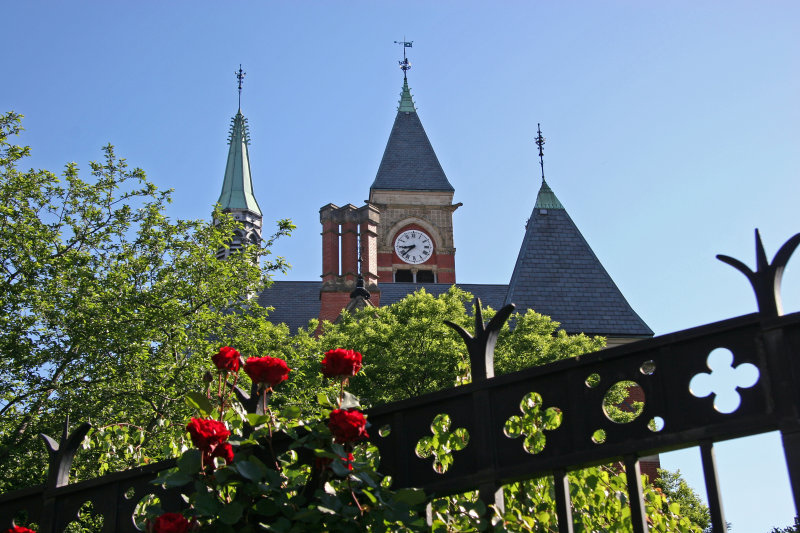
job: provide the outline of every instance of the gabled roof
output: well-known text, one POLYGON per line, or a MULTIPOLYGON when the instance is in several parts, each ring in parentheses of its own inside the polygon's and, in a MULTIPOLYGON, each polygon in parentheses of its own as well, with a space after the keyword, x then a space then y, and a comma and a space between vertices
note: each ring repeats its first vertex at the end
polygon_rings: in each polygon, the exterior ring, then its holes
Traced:
POLYGON ((400 103, 391 133, 375 179, 370 190, 415 190, 438 191, 454 191, 441 166, 419 118, 406 80, 404 80, 400 103))
POLYGON ((544 179, 536 203, 526 228, 526 232, 504 302, 517 304, 517 310, 532 309, 561 323, 561 327, 569 333, 579 333, 639 337, 652 336, 653 332, 633 310, 544 179))
POLYGON ((254 195, 253 190, 249 159, 249 134, 246 120, 239 109, 232 121, 229 143, 229 150, 222 190, 218 202, 224 211, 237 210, 247 210, 260 216, 262 214, 254 195))

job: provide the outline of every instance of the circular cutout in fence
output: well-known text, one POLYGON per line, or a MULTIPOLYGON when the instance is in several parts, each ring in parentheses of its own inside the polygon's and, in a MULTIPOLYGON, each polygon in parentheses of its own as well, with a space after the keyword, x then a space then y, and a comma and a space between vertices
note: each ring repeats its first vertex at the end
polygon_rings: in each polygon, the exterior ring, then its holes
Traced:
POLYGON ((597 429, 592 435, 591 440, 596 444, 601 444, 605 442, 606 438, 606 434, 605 430, 601 429, 597 429))
POLYGON ((129 500, 134 498, 136 492, 134 487, 129 487, 123 494, 125 499, 129 500))
POLYGON ((654 361, 648 360, 643 363, 640 367, 640 372, 644 375, 652 375, 656 369, 656 365, 654 361))
POLYGON ((589 388, 594 388, 598 386, 601 380, 599 374, 595 373, 589 375, 585 381, 586 386, 589 388))
POLYGON ((391 426, 388 424, 386 424, 379 428, 378 432, 379 436, 384 438, 389 436, 391 432, 391 426))
POLYGON ((148 513, 154 515, 159 515, 163 513, 160 500, 155 494, 147 494, 142 497, 137 504, 131 517, 135 528, 140 531, 146 531, 146 522, 148 513))
POLYGON ((65 532, 80 531, 102 531, 104 523, 104 516, 96 511, 91 501, 86 501, 81 506, 77 513, 76 519, 68 523, 64 530, 65 532))
POLYGON ((654 432, 659 432, 665 427, 665 422, 663 418, 659 416, 655 416, 648 423, 648 429, 654 432))
POLYGON ((643 411, 645 402, 645 397, 643 389, 635 382, 626 380, 617 382, 608 389, 604 396, 602 404, 604 413, 609 420, 616 423, 629 423, 636 419, 643 411))

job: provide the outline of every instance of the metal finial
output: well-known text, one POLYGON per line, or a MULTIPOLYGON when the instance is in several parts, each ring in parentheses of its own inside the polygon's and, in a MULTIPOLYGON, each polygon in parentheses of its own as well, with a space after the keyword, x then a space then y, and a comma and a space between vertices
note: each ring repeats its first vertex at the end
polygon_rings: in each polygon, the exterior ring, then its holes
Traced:
POLYGON ((402 61, 398 61, 400 67, 404 74, 404 79, 406 79, 407 71, 411 69, 411 65, 406 56, 406 48, 409 48, 413 46, 413 41, 408 41, 402 40, 404 41, 394 41, 395 44, 398 44, 403 46, 404 57, 402 61))
POLYGON ((800 246, 800 233, 796 234, 786 241, 775 255, 771 263, 768 261, 758 229, 755 231, 756 247, 756 270, 754 271, 737 259, 724 255, 716 255, 718 259, 732 266, 741 272, 748 278, 755 293, 760 314, 767 317, 777 317, 783 314, 781 299, 781 282, 784 269, 794 251, 800 246))
POLYGON ((513 302, 502 307, 486 325, 483 321, 481 302, 480 298, 476 298, 474 303, 475 309, 475 332, 474 337, 458 324, 445 320, 444 323, 459 333, 466 344, 470 359, 471 378, 473 383, 482 381, 494 377, 494 350, 500 331, 516 308, 513 302))
POLYGON ((545 143, 545 139, 542 135, 539 122, 537 125, 537 136, 535 140, 536 144, 539 149, 539 153, 541 170, 542 180, 544 183, 545 179, 544 175, 543 158, 543 147, 545 143))
POLYGON ((246 74, 242 69, 241 63, 239 70, 235 72, 238 82, 239 109, 241 107, 241 97, 243 81, 246 74))

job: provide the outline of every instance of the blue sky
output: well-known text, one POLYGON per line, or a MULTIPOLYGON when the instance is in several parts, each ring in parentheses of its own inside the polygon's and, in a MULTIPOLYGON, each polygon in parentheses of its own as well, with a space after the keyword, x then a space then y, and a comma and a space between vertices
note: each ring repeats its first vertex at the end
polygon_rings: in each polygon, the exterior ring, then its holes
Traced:
MULTIPOLYGON (((237 105, 234 73, 240 62, 247 73, 241 108, 250 121, 254 188, 267 221, 288 216, 299 226, 295 236, 276 247, 295 266, 287 279, 318 280, 321 266, 318 208, 328 203, 361 205, 367 196, 393 121, 402 79, 397 62, 403 51, 392 41, 411 40, 409 82, 424 126, 463 207, 454 214, 458 281, 507 284, 540 182, 534 139, 537 122, 546 136, 545 171, 549 183, 633 307, 658 335, 754 311, 756 303, 743 276, 713 257, 720 252, 754 264, 753 228, 760 227, 769 256, 799 228, 797 211, 800 159, 800 45, 797 28, 800 4, 788 1, 748 2, 489 2, 440 0, 436 2, 299 1, 295 2, 9 2, 4 5, 3 81, 0 85, 0 105, 26 115, 23 141, 33 147, 31 166, 59 169, 70 160, 85 168, 107 142, 162 187, 175 189, 172 217, 205 218, 218 196, 225 163, 227 130, 237 105)), ((771 435, 717 446, 727 517, 736 532, 756 532, 791 523, 793 515, 778 437, 771 435)), ((785 311, 800 311, 800 258, 793 259, 783 279, 785 311)), ((697 451, 663 455, 664 466, 680 469, 703 491, 697 451)))

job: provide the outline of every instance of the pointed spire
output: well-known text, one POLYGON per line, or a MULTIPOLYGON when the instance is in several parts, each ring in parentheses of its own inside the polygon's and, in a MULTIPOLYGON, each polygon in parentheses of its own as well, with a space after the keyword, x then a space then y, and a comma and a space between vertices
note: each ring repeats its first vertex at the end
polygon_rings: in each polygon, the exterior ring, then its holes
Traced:
POLYGON ((454 191, 441 166, 419 118, 408 84, 406 74, 411 65, 405 56, 405 48, 411 47, 411 42, 402 41, 396 43, 404 46, 404 60, 399 62, 404 74, 401 96, 396 117, 375 179, 370 190, 438 191, 454 191))
POLYGON ((398 112, 411 113, 416 113, 416 108, 405 76, 401 94, 401 99, 398 108, 398 112))
MULTIPOLYGON (((239 108, 232 120, 229 142, 229 150, 222 189, 218 202, 224 211, 237 210, 247 210, 259 216, 262 214, 254 195, 253 190, 249 159, 249 131, 246 119, 239 108)), ((242 82, 245 74, 242 70, 240 64, 240 69, 236 74, 238 82, 239 98, 241 104, 241 94, 242 82)))
POLYGON ((545 180, 543 178, 542 184, 538 193, 534 209, 565 209, 545 180))

